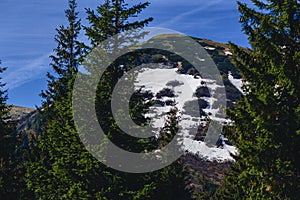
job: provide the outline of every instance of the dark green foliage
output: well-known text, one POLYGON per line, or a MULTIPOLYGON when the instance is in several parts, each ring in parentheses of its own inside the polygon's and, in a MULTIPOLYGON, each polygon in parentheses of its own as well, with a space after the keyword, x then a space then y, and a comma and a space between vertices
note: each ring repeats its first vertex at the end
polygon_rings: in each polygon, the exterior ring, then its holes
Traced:
POLYGON ((48 81, 48 86, 47 91, 41 93, 41 96, 45 99, 43 107, 45 109, 52 106, 50 105, 55 101, 67 95, 65 95, 68 91, 68 81, 77 73, 79 63, 83 61, 83 56, 87 47, 83 43, 77 40, 80 33, 81 27, 81 20, 78 20, 78 14, 76 11, 76 1, 69 1, 69 8, 65 12, 67 19, 69 23, 68 27, 61 25, 58 30, 56 28, 57 34, 55 37, 55 42, 57 43, 57 47, 54 51, 55 55, 51 55, 50 57, 52 61, 51 66, 55 74, 47 73, 48 81))
POLYGON ((209 104, 205 100, 201 99, 197 99, 199 100, 196 100, 185 102, 183 109, 185 110, 185 113, 194 117, 206 116, 206 113, 202 110, 206 108, 207 108, 209 104))
POLYGON ((199 87, 196 89, 196 93, 193 95, 199 98, 202 97, 211 97, 210 91, 209 91, 208 87, 200 86, 202 87, 199 87))
POLYGON ((240 79, 241 77, 242 76, 237 76, 237 74, 236 67, 230 62, 221 62, 217 64, 218 68, 219 69, 221 73, 226 73, 227 75, 230 71, 234 76, 235 74, 234 78, 240 79))
MULTIPOLYGON (((160 147, 162 147, 169 143, 177 133, 179 129, 179 122, 180 118, 178 115, 178 108, 174 106, 170 110, 167 114, 167 119, 165 125, 161 131, 160 135, 158 140, 160 144, 160 147)), ((178 148, 180 148, 179 145, 178 148)))
POLYGON ((205 109, 209 107, 209 103, 206 101, 202 99, 198 99, 198 104, 200 109, 205 109))
MULTIPOLYGON (((3 170, 3 168, 7 161, 12 155, 14 151, 16 142, 14 136, 13 138, 14 127, 13 123, 11 123, 9 114, 10 106, 6 105, 7 98, 7 91, 2 88, 6 85, 0 82, 0 132, 0 143, 1 141, 0 162, 1 170, 3 170)), ((0 68, 0 73, 3 73, 6 69, 4 68, 0 68)))
MULTIPOLYGON (((25 126, 32 127, 43 127, 37 131, 41 133, 36 142, 36 135, 28 132, 21 132, 17 137, 13 134, 14 128, 13 124, 9 124, 6 117, 9 109, 5 104, 6 98, 6 92, 0 92, 0 117, 1 121, 0 126, 1 161, 0 170, 0 189, 1 199, 60 199, 107 199, 111 200, 130 199, 209 199, 214 191, 216 185, 210 182, 203 176, 187 170, 184 162, 180 159, 164 169, 149 173, 141 174, 133 174, 116 171, 107 167, 93 157, 85 148, 80 140, 73 121, 72 104, 72 90, 75 77, 87 48, 83 43, 78 41, 81 26, 77 16, 75 0, 69 0, 69 8, 65 11, 69 23, 68 27, 62 26, 58 29, 55 38, 57 47, 51 57, 54 74, 48 73, 48 89, 40 94, 45 100, 36 121, 25 126), (187 176, 196 178, 198 184, 191 190, 187 189, 187 176), (26 182, 28 190, 25 186, 25 173, 27 169, 26 182)), ((179 128, 176 108, 171 109, 168 115, 165 126, 161 131, 161 136, 157 139, 150 138, 142 139, 131 137, 118 128, 113 118, 111 108, 111 96, 114 86, 125 71, 143 63, 155 62, 176 65, 179 60, 183 67, 183 73, 197 73, 190 64, 177 55, 163 52, 159 50, 152 50, 153 54, 141 52, 136 52, 117 59, 106 71, 99 83, 97 91, 96 109, 99 122, 111 141, 123 149, 134 152, 150 151, 159 147, 165 146, 174 136, 179 128)), ((148 6, 148 2, 129 7, 124 0, 106 0, 94 11, 87 8, 89 26, 84 28, 93 48, 111 36, 131 29, 142 28, 150 22, 152 17, 141 21, 134 21, 135 17, 148 6)), ((132 95, 130 102, 130 116, 138 125, 145 126, 150 122, 143 115, 155 102, 149 100, 153 98, 153 94, 139 90, 132 95)), ((208 87, 201 87, 195 94, 199 99, 193 103, 189 101, 185 107, 186 111, 204 115, 203 110, 210 105, 200 97, 210 97, 208 87)), ((216 50, 210 52, 215 58, 221 71, 225 73, 232 72, 236 78, 238 73, 230 62, 227 56, 218 56, 223 47, 216 47, 216 50)), ((157 98, 166 97, 174 97, 174 93, 170 88, 157 94, 157 98)), ((127 38, 123 38, 110 44, 109 50, 116 50, 127 38)), ((175 101, 168 100, 160 103, 175 107, 175 101)), ((178 81, 168 83, 171 88, 182 84, 178 81)), ((141 35, 131 39, 139 39, 144 35, 141 35)), ((103 141, 104 151, 106 146, 103 141)), ((231 98, 237 100, 236 96, 231 98)))
POLYGON ((42 154, 40 158, 37 162, 32 163, 31 167, 28 173, 28 186, 34 190, 37 198, 46 199, 89 199, 97 197, 103 199, 101 198, 115 199, 115 196, 119 194, 114 189, 119 183, 118 177, 113 177, 112 173, 102 164, 91 155, 85 148, 81 142, 74 126, 72 109, 71 108, 71 93, 68 93, 68 96, 60 100, 55 102, 56 114, 57 119, 52 120, 48 122, 48 130, 41 135, 39 147, 42 154))
POLYGON ((136 90, 132 95, 130 99, 129 106, 129 108, 131 112, 131 119, 138 125, 143 126, 147 124, 148 126, 148 120, 150 119, 146 119, 143 115, 144 114, 146 114, 148 110, 148 108, 154 104, 152 101, 150 101, 153 97, 153 96, 152 92, 148 91, 145 91, 145 92, 140 89, 141 90, 136 90), (147 102, 147 103, 144 102, 148 101, 147 102))
MULTIPOLYGON (((90 40, 93 48, 102 42, 116 34, 136 28, 142 28, 152 21, 152 17, 141 21, 134 21, 138 14, 150 4, 147 2, 138 4, 131 7, 128 7, 124 0, 116 1, 106 0, 103 4, 97 7, 96 11, 87 8, 88 19, 90 26, 85 28, 86 34, 90 40)), ((129 137, 118 128, 115 124, 111 110, 111 96, 114 87, 125 71, 133 68, 135 63, 138 62, 140 53, 133 55, 126 55, 119 58, 112 64, 111 64, 103 75, 98 84, 96 102, 96 109, 98 120, 105 133, 107 133, 110 139, 116 144, 125 148, 130 146, 130 142, 136 143, 136 139, 132 137, 129 137), (121 64, 125 67, 120 68, 121 64)), ((132 102, 136 101, 133 105, 137 102, 137 107, 131 107, 131 117, 134 116, 134 120, 139 124, 145 123, 145 120, 140 117, 143 113, 135 114, 133 112, 137 113, 148 106, 141 106, 141 99, 133 98, 132 102)), ((119 40, 115 40, 106 46, 107 50, 114 52, 118 51, 118 47, 128 40, 133 41, 139 39, 143 35, 139 35, 134 38, 122 38, 119 40)), ((86 69, 92 72, 95 69, 86 69)), ((134 151, 138 151, 138 146, 134 151)))
MULTIPOLYGON (((177 127, 171 124, 164 130, 165 134, 158 140, 148 138, 142 139, 132 137, 123 132, 117 125, 113 117, 111 109, 111 95, 116 84, 123 74, 123 71, 129 70, 144 62, 157 59, 153 55, 157 55, 157 51, 153 54, 150 54, 150 58, 144 52, 135 52, 118 58, 115 62, 110 65, 102 77, 98 84, 96 102, 96 109, 98 120, 103 130, 107 135, 111 141, 119 147, 132 152, 142 152, 146 150, 153 150, 165 144, 171 137, 177 127), (122 64, 123 68, 119 68, 122 64)), ((185 183, 181 172, 182 168, 179 161, 170 166, 158 171, 144 174, 133 174, 113 171, 113 175, 120 178, 124 182, 111 182, 112 187, 118 187, 117 191, 115 192, 118 197, 113 197, 109 199, 178 199, 186 199, 187 194, 184 190, 185 183)), ((87 35, 90 39, 93 47, 102 42, 109 37, 122 32, 147 25, 153 19, 151 18, 138 22, 131 23, 129 19, 149 5, 149 3, 139 4, 128 9, 123 1, 105 1, 104 4, 97 8, 98 15, 93 11, 87 10, 90 27, 86 27, 87 35)), ((130 100, 130 114, 132 119, 139 125, 147 125, 148 121, 141 115, 147 111, 152 102, 148 106, 144 101, 152 98, 154 94, 144 93, 141 90, 134 93, 130 100)), ((117 51, 116 47, 120 46, 121 40, 113 42, 108 49, 113 51, 117 51)), ((122 92, 130 92, 129 88, 124 87, 122 92)), ((129 40, 137 40, 142 36, 137 36, 129 40)))
POLYGON ((273 0, 265 1, 251 0, 257 9, 251 8, 239 2, 240 19, 244 31, 248 36, 249 42, 253 48, 250 52, 231 44, 231 48, 234 55, 234 62, 245 79, 250 84, 244 85, 245 96, 239 101, 234 110, 230 115, 234 123, 233 132, 228 136, 238 148, 240 152, 234 167, 224 180, 223 185, 217 194, 218 199, 300 199, 299 185, 300 177, 300 89, 300 44, 299 1, 293 0, 287 0, 277 1, 273 0))
MULTIPOLYGON (((31 195, 30 191, 26 189, 25 179, 26 163, 22 159, 18 152, 18 140, 16 132, 16 122, 12 121, 10 117, 9 112, 11 107, 6 104, 7 98, 7 91, 3 89, 6 84, 0 83, 0 194, 0 198, 5 200, 18 199, 30 199, 31 195)), ((6 68, 0 68, 0 73, 4 72, 6 68)))
MULTIPOLYGON (((159 200, 168 199, 190 199, 188 191, 184 189, 186 184, 184 177, 185 175, 181 159, 180 159, 172 164, 160 170, 152 172, 140 174, 120 173, 115 173, 122 177, 123 181, 124 180, 122 189, 120 186, 120 194, 124 194, 117 199, 145 199, 150 200, 155 199, 159 200)), ((177 110, 174 106, 170 111, 167 116, 165 126, 161 132, 157 140, 158 145, 156 148, 160 148, 167 144, 174 136, 178 130, 178 121, 177 110)))
POLYGON ((157 98, 159 99, 163 97, 171 97, 169 98, 175 97, 174 91, 169 88, 164 88, 163 90, 159 91, 156 95, 157 98))
POLYGON ((217 55, 219 54, 213 56, 214 63, 215 62, 217 64, 224 62, 228 57, 224 55, 217 55))
POLYGON ((230 83, 226 88, 225 86, 226 95, 227 99, 232 100, 230 101, 235 102, 241 98, 241 94, 237 88, 230 83))
MULTIPOLYGON (((157 177, 159 181, 157 184, 158 188, 156 194, 151 198, 156 199, 190 199, 190 195, 186 187, 186 179, 187 173, 184 168, 184 164, 181 158, 169 166, 163 169, 158 171, 151 174, 153 182, 156 179, 155 176, 160 175, 157 177)), ((174 105, 167 114, 166 122, 163 128, 160 133, 158 140, 159 146, 161 148, 169 143, 177 133, 180 127, 179 126, 180 117, 178 112, 178 108, 174 105)), ((181 148, 179 144, 177 148, 181 148)))
POLYGON ((197 177, 199 179, 199 183, 194 185, 193 184, 194 188, 191 192, 190 190, 191 195, 191 199, 194 200, 208 200, 213 199, 213 190, 215 190, 216 185, 210 183, 204 175, 202 175, 202 176, 196 173, 197 174, 194 174, 195 177, 193 178, 197 177))
MULTIPOLYGON (((14 126, 10 120, 9 113, 10 107, 6 105, 7 98, 7 91, 2 88, 6 85, 0 82, 0 83, 0 139, 0 192, 1 198, 7 199, 12 198, 17 198, 14 194, 16 188, 14 184, 15 179, 14 177, 15 173, 13 165, 15 165, 14 153, 16 146, 16 138, 14 135, 14 126)), ((4 73, 2 72, 5 71, 5 68, 0 68, 0 73, 4 73)))
POLYGON ((142 11, 149 6, 150 2, 140 3, 131 7, 128 7, 124 0, 105 0, 103 4, 97 7, 96 12, 90 9, 86 9, 88 16, 88 20, 90 24, 90 27, 85 27, 86 34, 89 38, 93 46, 94 47, 105 40, 114 35, 133 29, 142 28, 154 19, 152 18, 148 18, 144 20, 140 21, 134 21, 138 14, 142 11))
POLYGON ((52 66, 56 75, 47 74, 49 79, 48 86, 48 90, 41 95, 46 98, 43 106, 42 115, 47 119, 43 127, 43 132, 38 139, 38 157, 35 161, 31 163, 27 173, 27 186, 34 191, 36 198, 41 199, 85 199, 98 196, 109 195, 113 189, 108 186, 109 180, 113 179, 109 172, 104 170, 103 165, 93 158, 85 149, 79 138, 78 134, 74 126, 71 102, 72 96, 72 88, 73 82, 85 49, 83 44, 77 40, 80 30, 80 20, 77 19, 76 4, 75 0, 69 0, 69 7, 66 11, 66 15, 69 23, 68 27, 61 26, 57 31, 58 33, 55 38, 58 45, 54 51, 55 55, 51 56, 52 62, 52 66))

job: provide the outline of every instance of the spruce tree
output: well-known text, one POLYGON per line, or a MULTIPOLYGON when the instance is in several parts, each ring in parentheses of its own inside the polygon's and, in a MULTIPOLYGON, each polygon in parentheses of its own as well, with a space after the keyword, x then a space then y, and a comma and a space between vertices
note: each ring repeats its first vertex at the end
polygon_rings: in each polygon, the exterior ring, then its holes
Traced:
POLYGON ((280 1, 270 0, 264 1, 252 0, 254 8, 239 2, 240 22, 252 48, 248 51, 233 44, 230 45, 234 55, 234 62, 243 76, 246 82, 243 89, 245 94, 229 115, 233 121, 233 132, 229 135, 239 150, 235 165, 231 171, 226 177, 221 188, 217 191, 217 199, 300 199, 300 193, 300 159, 300 83, 299 79, 300 73, 300 3, 296 0, 284 0, 280 1))
POLYGON ((133 29, 142 28, 149 24, 153 19, 152 17, 142 20, 135 20, 139 14, 146 8, 151 4, 148 2, 142 3, 129 7, 125 0, 105 0, 104 3, 97 7, 96 12, 90 9, 86 9, 88 16, 87 18, 89 22, 89 26, 84 27, 86 34, 90 40, 93 48, 102 42, 111 37, 117 34, 133 29))
MULTIPOLYGON (((6 105, 7 97, 7 91, 2 88, 6 85, 0 82, 0 89, 1 87, 0 94, 0 193, 2 197, 6 199, 12 198, 15 196, 13 195, 14 189, 12 187, 14 180, 11 168, 12 162, 14 158, 14 152, 16 143, 16 139, 13 135, 14 128, 11 124, 9 114, 10 106, 6 105)), ((5 70, 5 68, 0 68, 0 73, 3 73, 5 70)))
MULTIPOLYGON (((176 119, 174 117, 175 110, 170 111, 170 120, 167 126, 164 130, 167 133, 158 141, 153 141, 151 144, 151 139, 144 139, 134 138, 128 135, 118 128, 114 120, 111 109, 111 96, 115 85, 122 76, 123 72, 134 68, 138 62, 144 53, 138 52, 132 52, 115 60, 107 69, 99 81, 97 91, 96 102, 95 106, 99 123, 110 140, 121 148, 132 152, 141 153, 146 149, 152 151, 154 147, 162 147, 158 144, 164 145, 176 134, 178 129, 176 119)), ((114 175, 125 181, 119 185, 119 199, 172 199, 176 198, 183 199, 187 199, 188 195, 185 189, 185 183, 182 171, 182 162, 176 161, 175 163, 163 169, 151 173, 135 174, 114 171, 114 175)), ((91 42, 92 48, 115 35, 133 29, 142 28, 152 21, 152 17, 141 21, 133 21, 135 17, 150 4, 147 2, 136 5, 129 8, 124 0, 106 0, 103 4, 97 7, 96 12, 87 8, 88 18, 90 23, 90 27, 85 27, 86 33, 91 42)), ((150 94, 144 93, 140 91, 136 91, 130 100, 130 115, 136 124, 142 125, 148 122, 141 116, 150 105, 142 105, 150 94)), ((140 35, 136 35, 132 38, 118 38, 110 43, 106 50, 113 51, 118 51, 118 47, 122 45, 122 42, 129 40, 133 42, 143 37, 143 33, 140 35)), ((99 63, 96 67, 102 67, 99 63)))
MULTIPOLYGON (((86 34, 90 40, 91 44, 91 48, 98 47, 96 46, 108 39, 111 39, 116 35, 132 29, 142 28, 153 20, 151 17, 143 20, 138 20, 138 14, 151 4, 149 2, 141 3, 129 7, 125 0, 105 0, 102 4, 97 7, 95 11, 90 9, 86 9, 88 16, 89 26, 84 27, 86 34)), ((114 120, 113 119, 111 109, 111 96, 114 86, 123 75, 124 71, 129 70, 135 67, 134 62, 137 59, 138 55, 129 57, 125 56, 119 58, 106 70, 98 84, 96 102, 96 109, 98 120, 101 126, 109 127, 105 131, 107 132, 111 140, 122 146, 125 140, 122 138, 122 132, 120 136, 120 130, 115 130, 114 120), (111 135, 118 135, 119 136, 113 136, 111 135), (121 66, 125 66, 122 69, 121 66)), ((119 38, 110 42, 105 48, 108 51, 116 52, 121 44, 129 40, 132 42, 139 39, 143 34, 137 36, 136 34, 134 37, 130 36, 127 38, 119 38)))
POLYGON ((66 96, 66 94, 68 91, 68 83, 71 78, 77 73, 79 64, 83 60, 83 56, 86 52, 86 47, 83 42, 77 41, 81 30, 81 19, 78 20, 78 12, 75 11, 77 6, 76 1, 69 1, 69 8, 65 12, 68 22, 68 28, 63 25, 56 29, 57 33, 55 37, 55 42, 57 43, 57 47, 54 51, 55 55, 50 56, 52 63, 50 64, 55 74, 47 73, 48 83, 48 87, 46 91, 41 93, 40 96, 46 100, 43 103, 43 108, 51 107, 51 105, 54 101, 66 96))
MULTIPOLYGON (((1 199, 29 199, 29 191, 26 190, 25 177, 25 164, 22 160, 18 158, 16 154, 17 148, 17 144, 16 123, 11 118, 9 113, 11 106, 7 105, 6 102, 8 98, 7 94, 7 90, 2 88, 6 85, 0 81, 0 191, 1 199)), ((7 68, 0 68, 0 73, 3 73, 7 68)))
MULTIPOLYGON (((129 7, 127 3, 123 0, 106 0, 103 4, 99 5, 96 10, 86 9, 88 16, 89 26, 85 27, 84 28, 93 48, 107 39, 112 39, 114 35, 133 29, 142 28, 154 19, 150 18, 140 21, 139 19, 135 20, 140 12, 148 6, 149 6, 149 2, 142 3, 129 7)), ((130 146, 126 140, 124 140, 124 134, 121 133, 120 129, 116 129, 111 110, 111 96, 114 86, 122 76, 125 70, 129 70, 135 67, 134 62, 137 58, 132 55, 128 60, 128 56, 124 56, 119 58, 112 63, 105 72, 98 84, 96 99, 96 105, 95 105, 99 124, 104 127, 106 133, 108 133, 110 139, 114 142, 121 146, 130 146)), ((118 51, 118 47, 128 40, 124 38, 110 42, 105 50, 114 52, 118 51)), ((133 39, 132 36, 128 36, 130 41, 137 40, 140 36, 135 35, 133 39)), ((93 69, 86 69, 89 70, 93 73, 93 69)), ((102 67, 101 66, 94 66, 96 67, 102 67)), ((134 107, 132 110, 136 110, 134 107)))
POLYGON ((27 174, 27 186, 35 192, 36 198, 41 199, 88 199, 95 198, 106 199, 103 197, 108 196, 107 191, 112 194, 112 189, 108 184, 111 177, 107 171, 103 170, 103 165, 89 154, 81 142, 74 125, 72 109, 72 89, 74 80, 80 63, 85 52, 85 45, 77 40, 81 29, 81 24, 76 11, 76 0, 69 0, 69 8, 65 11, 69 26, 60 26, 55 37, 58 47, 54 50, 55 54, 51 56, 52 61, 51 65, 55 73, 47 75, 49 79, 47 91, 41 94, 45 99, 41 110, 42 114, 45 118, 45 123, 43 126, 43 131, 38 140, 39 146, 39 159, 32 163, 27 174))

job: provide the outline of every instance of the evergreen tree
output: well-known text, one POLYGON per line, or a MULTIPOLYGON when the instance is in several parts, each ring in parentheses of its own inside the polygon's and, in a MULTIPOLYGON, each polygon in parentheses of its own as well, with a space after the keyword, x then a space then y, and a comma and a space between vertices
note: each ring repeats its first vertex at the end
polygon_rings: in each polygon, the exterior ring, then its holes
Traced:
POLYGON ((55 55, 50 56, 52 63, 50 64, 55 74, 47 73, 48 83, 48 87, 46 91, 41 93, 41 95, 45 100, 42 107, 44 108, 49 108, 54 101, 66 96, 66 94, 68 91, 68 83, 71 78, 77 73, 79 63, 83 61, 83 56, 86 52, 86 47, 83 42, 78 41, 78 37, 80 33, 81 29, 81 20, 78 20, 78 12, 75 11, 77 6, 76 1, 69 1, 69 8, 65 12, 68 22, 68 27, 61 25, 59 29, 56 29, 57 33, 55 37, 55 42, 57 43, 57 47, 58 48, 54 49, 55 55))
POLYGON ((234 54, 234 62, 247 82, 244 86, 245 94, 235 107, 234 111, 230 115, 234 123, 231 138, 239 150, 236 164, 226 177, 221 188, 217 192, 217 199, 300 199, 300 194, 299 190, 300 172, 300 83, 299 79, 300 73, 300 2, 296 0, 269 0, 265 1, 253 0, 254 8, 242 3, 238 3, 241 16, 240 20, 244 31, 248 36, 252 49, 247 51, 231 43, 231 48, 234 54))
MULTIPOLYGON (((26 190, 25 177, 24 178, 26 168, 25 167, 26 163, 23 162, 17 155, 17 143, 18 145, 16 130, 16 124, 10 117, 9 113, 11 106, 7 105, 6 102, 8 98, 7 94, 7 90, 2 89, 6 85, 0 82, 0 191, 1 199, 9 200, 12 199, 30 199, 30 191, 26 190)), ((7 68, 0 68, 0 73, 3 73, 7 68)))
POLYGON ((38 141, 39 145, 39 158, 31 164, 27 174, 27 186, 35 192, 36 198, 41 199, 86 199, 95 198, 106 199, 103 197, 108 196, 107 191, 113 196, 112 187, 108 186, 111 177, 107 171, 103 170, 103 165, 89 154, 81 142, 75 127, 73 120, 72 105, 72 91, 73 83, 85 50, 85 46, 77 40, 81 29, 80 20, 77 19, 76 4, 76 0, 69 0, 69 7, 65 12, 69 23, 68 27, 61 26, 57 31, 58 33, 55 38, 58 45, 54 51, 55 53, 51 58, 53 62, 51 64, 55 73, 54 75, 48 73, 48 90, 41 95, 46 98, 41 111, 46 120, 43 128, 43 132, 40 136, 38 141))
MULTIPOLYGON (((142 3, 129 7, 127 3, 123 0, 106 0, 104 3, 97 7, 96 11, 86 8, 88 16, 87 18, 90 24, 88 27, 84 27, 86 34, 91 42, 92 48, 96 47, 99 44, 107 39, 112 39, 114 35, 133 29, 142 28, 152 21, 152 18, 148 18, 144 20, 135 20, 140 12, 148 6, 149 6, 149 2, 142 3)), ((124 71, 129 70, 135 67, 135 62, 138 58, 137 54, 129 56, 123 56, 119 58, 106 70, 98 84, 96 102, 96 109, 98 120, 101 125, 106 130, 104 130, 112 141, 120 146, 130 146, 124 136, 120 129, 116 129, 111 110, 111 96, 114 86, 123 75, 124 71)), ((132 35, 127 38, 119 38, 109 43, 105 50, 114 52, 118 51, 118 47, 129 40, 132 42, 139 39, 144 34, 132 36, 132 35)), ((93 71, 93 69, 86 69, 89 70, 93 71)), ((132 110, 136 110, 134 107, 132 110)), ((131 141, 133 138, 129 138, 131 141)))
MULTIPOLYGON (((16 137, 13 136, 14 132, 14 127, 11 122, 9 115, 10 106, 6 105, 7 98, 7 91, 2 88, 6 85, 0 82, 0 83, 0 89, 1 87, 0 94, 0 194, 4 199, 15 198, 14 194, 14 190, 13 183, 15 181, 13 175, 12 166, 14 158, 14 153, 16 145, 16 137)), ((3 73, 5 70, 5 68, 0 68, 0 73, 3 73)))
MULTIPOLYGON (((88 19, 90 24, 89 27, 84 27, 86 34, 90 40, 93 48, 102 42, 116 34, 122 33, 128 30, 145 27, 153 18, 149 18, 141 21, 134 21, 138 14, 149 5, 150 2, 140 3, 131 7, 128 7, 124 0, 106 0, 104 3, 97 7, 96 11, 87 8, 88 19)), ((131 69, 135 67, 134 61, 138 58, 138 54, 128 56, 123 56, 110 65, 103 75, 98 84, 96 100, 96 109, 98 120, 101 126, 112 141, 120 146, 130 146, 128 140, 132 140, 133 138, 126 139, 126 134, 123 134, 120 129, 116 128, 111 111, 111 94, 113 93, 113 89, 115 85, 122 76, 125 70, 131 69)), ((128 41, 124 38, 119 38, 106 46, 106 51, 116 52, 122 43, 128 41)), ((133 39, 132 36, 128 36, 130 41, 138 40, 140 36, 135 35, 133 39)), ((133 108, 130 110, 137 110, 139 109, 133 108)), ((86 69, 93 72, 93 69, 86 69)), ((99 67, 101 63, 94 67, 99 67)), ((141 116, 141 113, 136 114, 141 116)), ((138 124, 143 122, 139 121, 138 124)), ((130 147, 133 148, 134 144, 130 147)))
MULTIPOLYGON (((114 87, 125 71, 135 68, 138 62, 140 65, 141 55, 146 54, 142 52, 132 52, 119 58, 110 65, 102 77, 98 84, 96 100, 96 109, 98 120, 103 130, 114 143, 127 151, 139 153, 145 150, 152 151, 154 147, 158 148, 164 146, 177 132, 178 128, 178 124, 176 116, 177 111, 173 110, 170 112, 169 121, 164 130, 165 134, 157 141, 151 141, 151 139, 142 139, 131 137, 118 128, 114 120, 111 109, 111 97, 114 87)), ((175 163, 165 168, 155 172, 140 174, 134 174, 119 172, 114 172, 114 175, 125 181, 119 185, 119 195, 118 199, 187 199, 188 195, 185 189, 185 182, 183 176, 182 162, 176 161, 175 163)), ((141 21, 135 21, 131 18, 136 16, 150 4, 148 2, 139 4, 128 8, 124 0, 106 0, 102 5, 98 6, 96 12, 91 10, 87 10, 90 26, 85 28, 86 34, 90 39, 93 48, 102 42, 116 34, 122 33, 131 29, 142 28, 148 24, 153 18, 149 18, 141 21)), ((136 91, 130 100, 130 115, 136 124, 142 125, 147 123, 144 117, 140 116, 148 109, 150 105, 143 105, 145 99, 152 95, 146 92, 136 91)), ((105 48, 110 51, 118 51, 118 47, 128 40, 133 42, 143 37, 143 33, 140 35, 136 35, 132 38, 117 38, 105 48)), ((96 67, 102 66, 99 63, 96 67)))
POLYGON ((151 4, 148 2, 142 3, 129 7, 125 0, 105 0, 104 3, 97 7, 96 12, 90 9, 86 9, 88 16, 88 20, 91 26, 87 27, 84 27, 86 34, 90 40, 93 47, 97 46, 98 44, 115 35, 132 29, 142 28, 146 26, 150 22, 154 19, 150 17, 141 21, 139 20, 134 21, 138 14, 151 4))
MULTIPOLYGON (((158 180, 156 183, 158 188, 156 194, 151 198, 156 199, 191 199, 191 195, 187 189, 187 177, 191 174, 186 169, 186 163, 184 163, 182 158, 180 158, 169 166, 166 167, 153 174, 152 180, 158 180), (155 179, 155 175, 157 178, 155 179)), ((165 124, 162 130, 158 139, 158 142, 161 148, 169 143, 178 132, 180 128, 179 124, 180 118, 180 114, 178 108, 174 105, 167 114, 165 124)), ((182 147, 178 144, 176 148, 180 149, 182 147)))

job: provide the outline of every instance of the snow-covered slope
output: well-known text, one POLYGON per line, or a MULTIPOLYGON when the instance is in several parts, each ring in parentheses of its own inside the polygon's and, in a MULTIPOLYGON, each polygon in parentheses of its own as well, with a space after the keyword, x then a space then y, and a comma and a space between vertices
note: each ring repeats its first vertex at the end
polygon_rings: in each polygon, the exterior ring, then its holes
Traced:
MULTIPOLYGON (((171 100, 177 102, 176 107, 178 108, 181 115, 181 119, 179 122, 180 129, 179 134, 183 137, 182 146, 183 150, 200 156, 201 157, 208 160, 217 160, 218 162, 233 161, 233 159, 230 155, 230 153, 236 154, 237 150, 235 147, 226 145, 222 148, 211 147, 207 146, 205 142, 194 140, 197 131, 200 124, 206 124, 205 116, 195 115, 185 110, 185 104, 188 102, 197 104, 192 108, 199 108, 198 105, 198 98, 194 95, 198 87, 203 86, 204 83, 206 87, 208 87, 211 93, 215 93, 216 89, 223 86, 215 84, 215 81, 178 73, 176 68, 143 68, 138 74, 135 83, 136 90, 142 88, 146 91, 152 91, 154 96, 165 88, 171 89, 174 93, 175 97, 163 97, 158 100, 165 101, 171 100)), ((156 136, 161 128, 165 125, 165 114, 171 109, 171 105, 155 105, 150 108, 150 112, 146 115, 152 119, 152 126, 156 128, 156 136)), ((212 106, 216 99, 207 97, 202 99, 207 101, 209 106, 205 109, 203 109, 211 119, 221 122, 226 122, 227 120, 223 118, 219 118, 217 114, 219 110, 217 109, 213 109, 212 106)), ((157 96, 153 98, 157 100, 157 96)))
POLYGON ((232 73, 229 73, 228 76, 229 81, 243 94, 243 92, 242 88, 243 84, 242 79, 235 79, 232 75, 232 73))

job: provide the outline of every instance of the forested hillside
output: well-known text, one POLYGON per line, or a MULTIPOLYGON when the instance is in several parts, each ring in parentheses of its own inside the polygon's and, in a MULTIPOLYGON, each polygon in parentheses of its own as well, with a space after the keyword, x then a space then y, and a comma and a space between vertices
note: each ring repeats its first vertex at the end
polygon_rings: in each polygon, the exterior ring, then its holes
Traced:
MULTIPOLYGON (((0 80, 0 198, 9 200, 20 199, 54 199, 157 200, 180 199, 300 199, 300 80, 300 4, 298 0, 268 1, 251 0, 252 6, 237 2, 242 30, 247 36, 251 48, 244 48, 230 42, 225 44, 202 38, 183 36, 179 34, 163 34, 146 39, 151 29, 145 29, 154 19, 150 16, 142 18, 140 13, 149 7, 151 2, 144 2, 132 4, 124 0, 105 0, 95 8, 85 8, 87 24, 83 25, 78 12, 76 0, 69 0, 65 13, 66 23, 57 27, 54 37, 56 47, 50 56, 51 71, 47 73, 47 89, 39 94, 43 99, 42 106, 32 109, 7 105, 8 94, 4 83, 0 80), (121 54, 124 49, 132 51, 121 54), (184 57, 182 52, 189 52, 184 57)), ((1 77, 6 69, 0 66, 1 77)))

